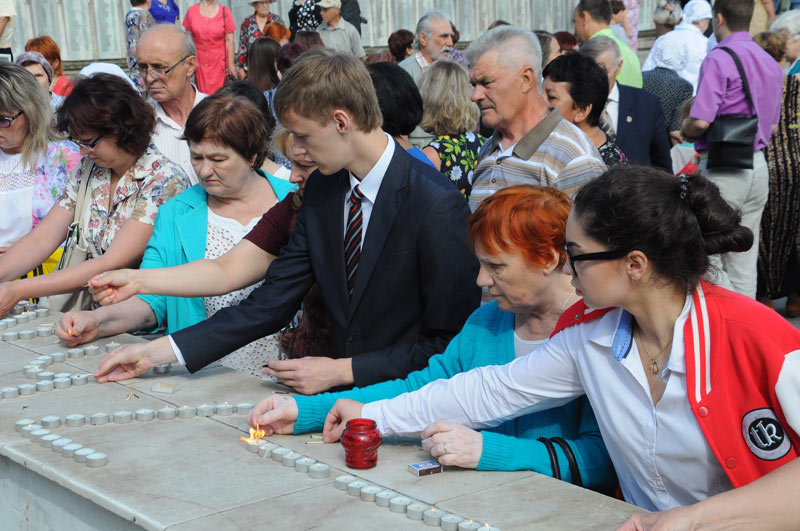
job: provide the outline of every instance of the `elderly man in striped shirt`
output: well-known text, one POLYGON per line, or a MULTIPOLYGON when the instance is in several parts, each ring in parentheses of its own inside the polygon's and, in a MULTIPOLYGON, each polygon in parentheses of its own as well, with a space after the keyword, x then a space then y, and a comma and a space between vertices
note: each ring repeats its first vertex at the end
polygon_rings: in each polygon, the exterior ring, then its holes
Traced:
POLYGON ((483 148, 475 175, 469 207, 474 211, 482 200, 502 188, 520 184, 552 186, 572 194, 584 184, 602 174, 606 168, 596 148, 589 138, 575 126, 563 119, 556 108, 548 108, 541 94, 541 50, 537 36, 528 30, 512 26, 500 26, 481 35, 467 48, 466 55, 471 66, 470 75, 474 88, 472 98, 480 107, 484 125, 495 129, 495 133, 483 148))

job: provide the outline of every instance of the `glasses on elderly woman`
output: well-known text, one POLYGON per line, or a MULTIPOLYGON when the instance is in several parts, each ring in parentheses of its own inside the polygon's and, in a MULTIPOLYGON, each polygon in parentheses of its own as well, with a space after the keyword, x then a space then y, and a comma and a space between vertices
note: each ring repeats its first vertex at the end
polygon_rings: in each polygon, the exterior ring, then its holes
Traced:
POLYGON ((81 148, 88 150, 93 150, 97 145, 104 137, 102 134, 93 140, 89 141, 84 141, 74 137, 71 134, 67 139, 72 142, 81 148))
POLYGON ((589 261, 612 260, 621 258, 628 254, 630 251, 626 249, 620 249, 609 251, 598 252, 573 255, 570 249, 570 245, 568 243, 565 248, 573 275, 577 278, 578 274, 576 269, 575 262, 582 261, 589 261))
POLYGON ((23 111, 19 111, 15 116, 6 116, 0 115, 0 129, 4 129, 9 128, 12 124, 14 120, 15 120, 23 114, 23 111))
POLYGON ((146 77, 148 73, 155 79, 163 79, 173 70, 192 55, 186 55, 176 63, 169 67, 151 67, 146 64, 138 64, 137 67, 142 77, 146 77))

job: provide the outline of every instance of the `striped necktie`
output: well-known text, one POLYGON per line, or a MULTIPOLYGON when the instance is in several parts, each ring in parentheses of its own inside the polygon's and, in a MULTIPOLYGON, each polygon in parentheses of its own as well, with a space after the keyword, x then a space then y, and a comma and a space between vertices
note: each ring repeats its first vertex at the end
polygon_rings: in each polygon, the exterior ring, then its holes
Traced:
POLYGON ((359 258, 361 253, 362 231, 363 216, 362 211, 362 202, 363 196, 358 186, 353 188, 350 198, 350 207, 348 215, 347 227, 344 239, 344 247, 347 285, 349 294, 352 295, 359 258))

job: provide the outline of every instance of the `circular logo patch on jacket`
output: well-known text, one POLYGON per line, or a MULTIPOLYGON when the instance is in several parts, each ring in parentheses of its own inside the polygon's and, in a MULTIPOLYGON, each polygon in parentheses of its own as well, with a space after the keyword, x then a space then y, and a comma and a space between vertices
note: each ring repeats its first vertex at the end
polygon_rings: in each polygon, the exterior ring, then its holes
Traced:
POLYGON ((780 459, 786 455, 791 448, 791 441, 776 415, 771 408, 763 408, 750 411, 742 418, 742 436, 750 451, 757 457, 763 460, 773 461, 780 459))

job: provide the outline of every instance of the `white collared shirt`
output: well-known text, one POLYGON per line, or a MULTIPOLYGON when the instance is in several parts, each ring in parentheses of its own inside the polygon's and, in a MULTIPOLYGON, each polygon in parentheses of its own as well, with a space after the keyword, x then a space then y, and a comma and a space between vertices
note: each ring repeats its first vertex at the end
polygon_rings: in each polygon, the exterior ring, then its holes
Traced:
MULTIPOLYGON (((192 185, 197 184, 198 180, 192 165, 188 142, 181 139, 184 128, 167 115, 160 103, 151 98, 147 100, 153 107, 155 112, 156 124, 151 140, 165 157, 181 167, 189 178, 192 185)), ((193 104, 193 109, 208 95, 200 93, 194 85, 195 97, 193 104)))
POLYGON ((615 82, 614 86, 610 92, 608 97, 605 109, 609 116, 613 124, 614 131, 618 133, 619 113, 619 84, 615 82))
POLYGON ((364 178, 360 182, 351 172, 349 176, 350 182, 350 191, 345 197, 343 219, 343 234, 346 232, 350 198, 352 194, 352 190, 358 185, 363 197, 361 206, 363 219, 362 224, 362 244, 365 239, 372 211, 383 179, 387 171, 395 150, 395 143, 391 136, 385 133, 388 141, 386 148, 381 156, 373 167, 364 178))
POLYGON ((659 403, 654 407, 644 369, 632 333, 630 314, 618 308, 593 321, 565 329, 536 351, 505 365, 481 367, 445 380, 435 381, 415 392, 365 405, 360 416, 375 419, 383 434, 421 432, 431 421, 448 420, 476 428, 492 427, 514 417, 562 405, 583 394, 588 396, 627 501, 650 510, 664 510, 693 503, 733 487, 708 444, 688 403, 684 354, 684 326, 692 307, 692 297, 688 298, 674 327, 672 348, 668 363, 662 374, 667 387, 659 403))

